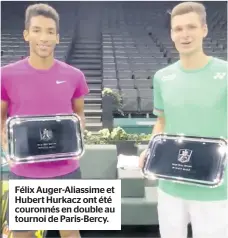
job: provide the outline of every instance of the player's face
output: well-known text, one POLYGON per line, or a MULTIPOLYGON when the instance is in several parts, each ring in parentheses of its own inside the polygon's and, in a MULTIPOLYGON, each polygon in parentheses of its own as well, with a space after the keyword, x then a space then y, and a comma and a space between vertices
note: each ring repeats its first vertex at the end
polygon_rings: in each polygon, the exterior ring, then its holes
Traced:
POLYGON ((30 50, 38 56, 42 58, 46 58, 52 55, 56 45, 57 44, 59 43, 59 36, 57 33, 56 24, 54 20, 50 18, 47 18, 43 16, 41 16, 31 17, 30 22, 29 29, 24 31, 24 37, 27 42, 29 42, 30 50))
POLYGON ((183 55, 188 55, 203 50, 203 40, 205 36, 206 38, 207 32, 207 26, 206 24, 202 24, 200 17, 197 13, 192 12, 186 14, 174 16, 171 23, 171 35, 172 41, 173 41, 178 52, 183 55))

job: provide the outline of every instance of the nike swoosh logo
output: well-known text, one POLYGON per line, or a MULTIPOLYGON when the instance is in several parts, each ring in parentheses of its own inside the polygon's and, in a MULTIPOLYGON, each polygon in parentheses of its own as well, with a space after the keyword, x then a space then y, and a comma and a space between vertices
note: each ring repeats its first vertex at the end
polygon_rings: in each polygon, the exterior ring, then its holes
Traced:
POLYGON ((56 85, 57 84, 65 83, 67 81, 56 81, 56 85))

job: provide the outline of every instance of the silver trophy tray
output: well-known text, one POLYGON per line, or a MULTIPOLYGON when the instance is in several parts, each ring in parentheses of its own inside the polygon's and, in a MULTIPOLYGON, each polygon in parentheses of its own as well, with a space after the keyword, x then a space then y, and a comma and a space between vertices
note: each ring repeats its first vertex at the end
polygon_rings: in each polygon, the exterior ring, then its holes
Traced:
POLYGON ((8 146, 8 156, 11 161, 18 164, 21 163, 32 163, 65 160, 71 158, 79 159, 83 155, 84 151, 83 135, 81 127, 80 118, 75 114, 57 114, 59 115, 37 116, 17 116, 9 118, 6 123, 8 146))
POLYGON ((193 137, 187 136, 171 135, 159 134, 152 138, 149 144, 144 166, 142 170, 143 173, 146 178, 150 179, 159 178, 157 179, 168 180, 179 183, 194 184, 199 186, 214 187, 219 186, 223 181, 224 172, 227 161, 227 143, 225 139, 205 138, 193 137))

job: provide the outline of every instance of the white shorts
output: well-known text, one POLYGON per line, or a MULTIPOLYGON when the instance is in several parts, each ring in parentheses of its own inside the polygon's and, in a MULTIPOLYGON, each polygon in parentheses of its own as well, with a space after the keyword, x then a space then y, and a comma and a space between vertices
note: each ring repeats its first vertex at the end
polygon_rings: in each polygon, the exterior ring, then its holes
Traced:
POLYGON ((191 201, 185 200, 171 196, 158 189, 158 210, 159 226, 161 238, 187 238, 187 227, 189 223, 191 223, 193 234, 193 238, 228 238, 228 201, 217 201, 213 202, 197 201, 191 201))

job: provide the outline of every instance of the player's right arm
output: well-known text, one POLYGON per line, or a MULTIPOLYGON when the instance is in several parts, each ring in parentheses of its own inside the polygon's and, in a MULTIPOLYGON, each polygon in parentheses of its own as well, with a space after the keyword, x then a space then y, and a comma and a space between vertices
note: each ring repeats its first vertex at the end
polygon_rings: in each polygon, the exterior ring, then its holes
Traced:
MULTIPOLYGON (((157 116, 157 119, 152 131, 152 137, 156 135, 156 134, 163 133, 165 128, 165 118, 163 101, 161 92, 161 88, 160 81, 156 76, 156 73, 153 80, 153 86, 154 90, 153 91, 154 107, 153 114, 157 116)), ((139 163, 139 167, 142 168, 143 168, 144 163, 146 154, 147 153, 147 149, 140 154, 139 163)))
MULTIPOLYGON (((151 138, 157 134, 162 133, 164 132, 165 124, 165 120, 164 116, 159 116, 157 119, 157 120, 153 128, 152 132, 152 136, 151 138)), ((143 168, 144 164, 145 157, 147 152, 147 149, 146 149, 140 154, 139 163, 139 167, 142 168, 143 168)))
POLYGON ((1 145, 4 151, 8 150, 7 149, 6 131, 6 124, 8 109, 9 104, 10 100, 9 95, 8 97, 7 86, 7 79, 6 81, 7 76, 7 72, 8 72, 5 67, 2 67, 1 70, 1 145))
POLYGON ((1 145, 4 151, 8 150, 7 149, 6 130, 6 124, 7 116, 8 106, 8 102, 4 100, 1 100, 1 145))

